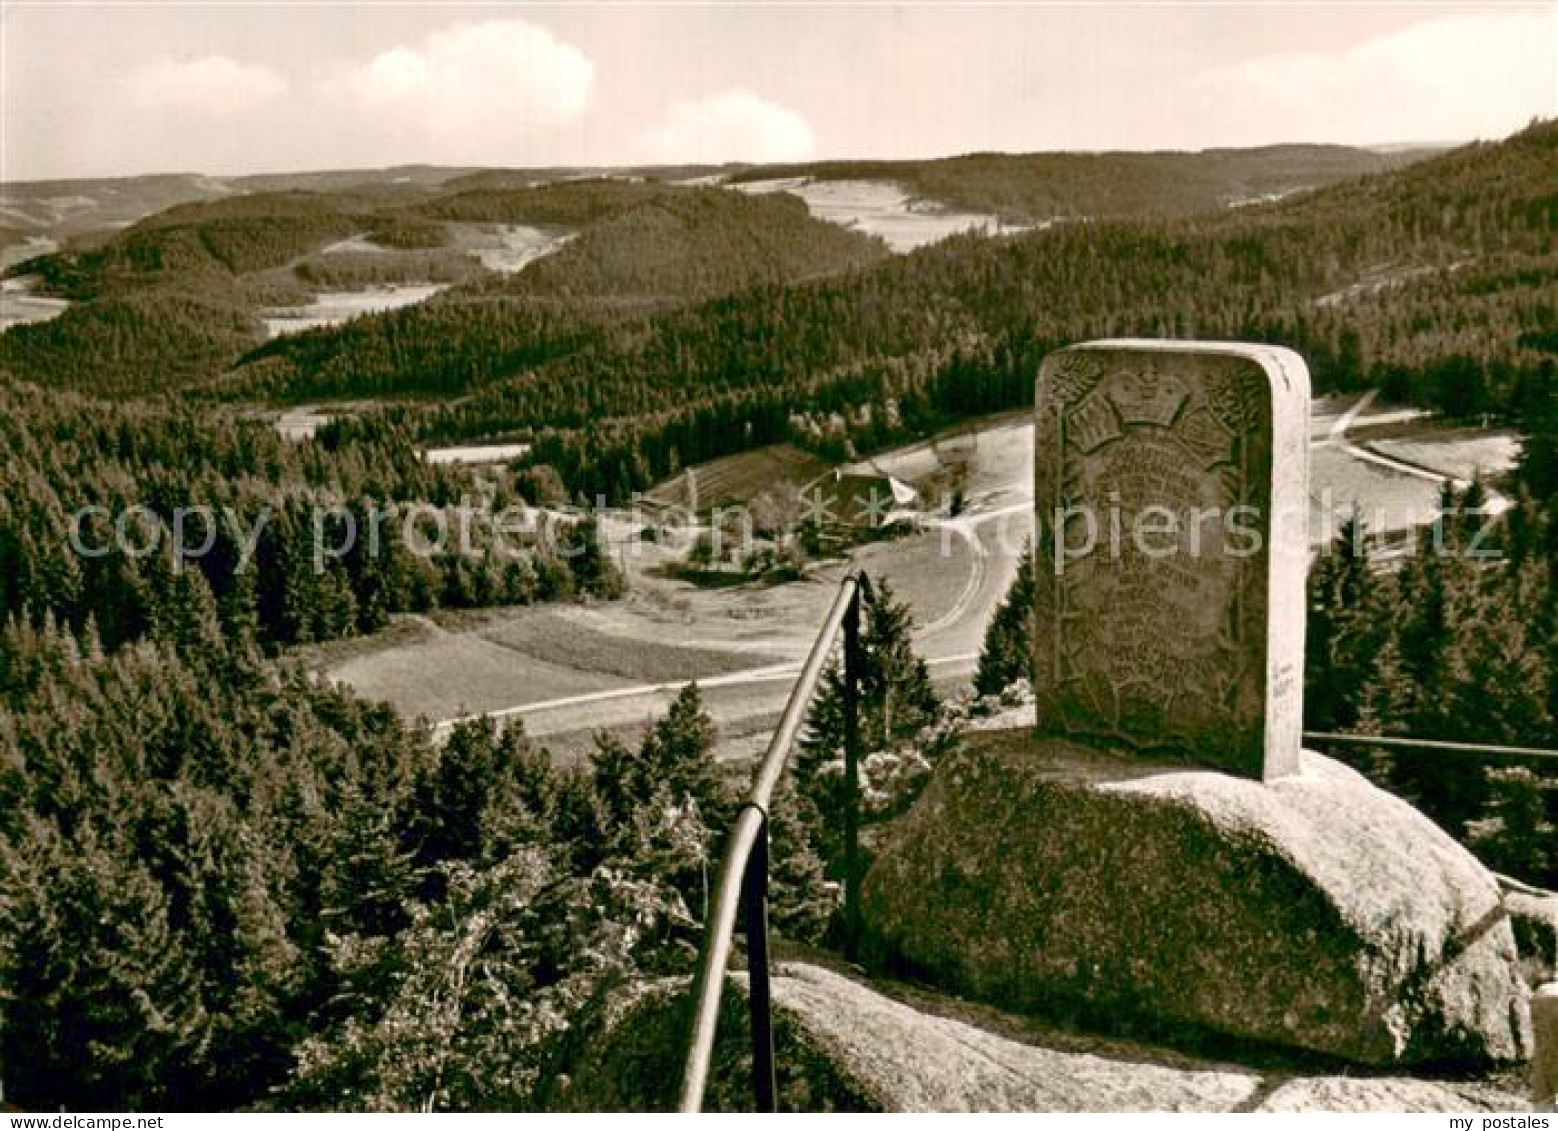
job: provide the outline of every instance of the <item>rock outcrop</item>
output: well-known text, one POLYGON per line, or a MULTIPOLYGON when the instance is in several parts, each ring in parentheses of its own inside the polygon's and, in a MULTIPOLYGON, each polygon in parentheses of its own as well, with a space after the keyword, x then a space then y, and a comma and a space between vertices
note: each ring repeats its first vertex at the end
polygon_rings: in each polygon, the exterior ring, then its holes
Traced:
MULTIPOLYGON (((780 1108, 795 1111, 1455 1111, 1519 1109, 1524 1096, 1487 1083, 1306 1073, 1201 1061, 1134 1043, 1083 1037, 937 995, 891 985, 891 995, 814 964, 782 963, 773 981, 780 1108)), ((685 1037, 686 979, 674 979, 632 987, 578 1033, 578 1055, 548 1105, 574 1110, 666 1110, 674 1107, 685 1037)), ((726 994, 704 1110, 751 1110, 750 1062, 743 978, 737 976, 726 994)))
POLYGON ((914 809, 890 829, 863 887, 863 912, 872 960, 914 974, 946 990, 1014 1010, 1154 1033, 1212 1033, 1379 1066, 1438 1065, 1465 1069, 1518 1060, 1529 1053, 1528 993, 1496 882, 1474 858, 1418 812, 1331 759, 1305 752, 1300 774, 1267 784, 1213 772, 1114 756, 1020 730, 975 734, 942 762, 914 809))

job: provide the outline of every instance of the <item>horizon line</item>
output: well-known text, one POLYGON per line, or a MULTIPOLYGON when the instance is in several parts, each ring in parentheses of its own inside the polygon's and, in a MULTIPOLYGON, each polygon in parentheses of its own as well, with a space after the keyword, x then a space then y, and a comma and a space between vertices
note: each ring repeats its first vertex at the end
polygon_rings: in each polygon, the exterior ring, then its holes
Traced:
POLYGON ((269 168, 238 172, 216 172, 189 168, 44 176, 9 179, 0 177, 0 188, 91 181, 135 180, 162 177, 190 177, 226 181, 266 177, 339 175, 357 173, 385 173, 409 168, 460 173, 495 172, 531 173, 554 172, 617 174, 686 168, 736 172, 757 169, 801 169, 844 163, 895 165, 927 164, 981 157, 1014 158, 1041 156, 1103 157, 1108 156, 1193 156, 1222 153, 1247 153, 1286 148, 1322 148, 1389 156, 1415 150, 1445 151, 1482 142, 1506 140, 1534 124, 1552 120, 1538 115, 1528 125, 1500 137, 1395 141, 1360 144, 1307 140, 1272 141, 1249 145, 1216 145, 1193 148, 1075 148, 1016 150, 980 149, 918 157, 847 155, 821 156, 792 161, 757 162, 733 160, 720 162, 674 161, 628 163, 511 165, 457 164, 410 160, 374 165, 269 168))

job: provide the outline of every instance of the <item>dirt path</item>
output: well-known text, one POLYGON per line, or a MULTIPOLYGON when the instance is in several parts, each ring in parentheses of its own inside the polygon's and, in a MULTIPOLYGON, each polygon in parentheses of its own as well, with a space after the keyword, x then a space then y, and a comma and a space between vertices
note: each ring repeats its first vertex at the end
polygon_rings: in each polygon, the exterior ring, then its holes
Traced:
MULTIPOLYGON (((485 715, 502 721, 520 719, 531 736, 576 747, 599 729, 630 733, 661 712, 683 688, 697 681, 707 708, 721 732, 720 757, 736 757, 756 752, 767 741, 763 721, 773 719, 783 707, 802 664, 798 659, 700 679, 679 679, 642 683, 529 702, 440 721, 434 727, 435 736, 444 736, 456 723, 485 715)), ((938 683, 958 685, 971 674, 978 659, 977 646, 991 608, 1002 598, 1016 567, 1014 553, 1008 553, 1009 538, 999 537, 987 544, 980 529, 1031 509, 1031 502, 1019 502, 981 513, 971 513, 935 525, 968 547, 966 574, 956 598, 943 613, 917 628, 914 639, 938 683)), ((816 626, 804 625, 809 634, 816 626)))
POLYGON ((970 566, 964 586, 946 612, 920 629, 919 635, 926 636, 947 629, 966 617, 972 604, 978 593, 987 573, 988 551, 970 524, 954 520, 943 525, 968 543, 970 551, 970 566))
MULTIPOLYGON (((940 686, 960 686, 973 671, 988 617, 1011 585, 1025 540, 1032 532, 1031 474, 1022 455, 1031 449, 1032 436, 1002 416, 984 435, 953 446, 980 487, 968 512, 953 519, 929 519, 927 531, 916 540, 871 545, 816 572, 809 581, 767 590, 738 589, 714 594, 651 586, 638 602, 560 613, 631 648, 642 639, 752 653, 751 666, 718 672, 697 680, 720 734, 719 757, 737 757, 761 750, 785 701, 837 581, 849 567, 894 575, 894 586, 920 617, 914 640, 940 686), (932 556, 928 538, 941 548, 932 556)), ((629 737, 659 715, 692 679, 684 667, 669 665, 606 687, 583 671, 574 686, 561 679, 512 682, 518 694, 481 712, 502 720, 522 720, 528 732, 560 752, 587 750, 593 733, 604 728, 629 737)), ((1442 483, 1451 477, 1372 451, 1356 440, 1355 432, 1372 425, 1417 416, 1416 410, 1378 410, 1372 391, 1315 418, 1312 447, 1420 482, 1442 483)), ((924 441, 871 462, 895 473, 925 472, 924 460, 939 457, 936 441, 924 441)), ((434 728, 442 734, 480 704, 448 709, 434 728)), ((650 548, 651 560, 636 571, 647 577, 662 551, 650 548)))

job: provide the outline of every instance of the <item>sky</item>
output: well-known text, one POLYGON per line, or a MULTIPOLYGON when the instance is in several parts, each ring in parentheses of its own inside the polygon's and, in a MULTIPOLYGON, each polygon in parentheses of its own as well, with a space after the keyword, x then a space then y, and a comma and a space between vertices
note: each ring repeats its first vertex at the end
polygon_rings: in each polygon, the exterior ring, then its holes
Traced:
POLYGON ((1502 138, 1536 117, 1558 117, 1558 0, 1529 3, 911 3, 438 3, 434 2, 124 3, 0 0, 0 181, 180 171, 218 175, 405 164, 520 166, 797 161, 833 157, 922 157, 981 151, 1193 149, 1289 142, 1374 144, 1502 138))

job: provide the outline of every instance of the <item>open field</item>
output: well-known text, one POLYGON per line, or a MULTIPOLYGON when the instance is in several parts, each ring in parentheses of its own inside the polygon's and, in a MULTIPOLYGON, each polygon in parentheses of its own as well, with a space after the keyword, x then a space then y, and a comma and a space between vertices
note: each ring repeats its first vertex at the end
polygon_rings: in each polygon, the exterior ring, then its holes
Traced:
POLYGON ((59 249, 59 244, 54 240, 40 236, 29 236, 19 241, 7 244, 0 248, 0 272, 8 271, 13 267, 35 257, 49 254, 59 249))
POLYGON ((1502 475, 1514 467, 1519 457, 1521 442, 1517 434, 1508 430, 1485 432, 1468 429, 1445 429, 1422 433, 1412 438, 1367 440, 1362 446, 1378 453, 1463 482, 1479 476, 1485 479, 1502 475))
POLYGON ((332 255, 369 254, 392 255, 395 250, 373 242, 367 236, 357 235, 328 245, 318 251, 318 255, 327 256, 332 255))
POLYGON ((524 443, 490 444, 464 445, 428 449, 423 452, 423 459, 430 464, 482 464, 507 462, 520 458, 529 452, 531 445, 524 443))
MULTIPOLYGON (((337 241, 316 252, 310 262, 321 266, 315 273, 325 281, 334 277, 346 286, 321 291, 306 305, 272 308, 261 312, 261 321, 270 339, 340 324, 363 315, 390 311, 424 302, 475 270, 468 260, 478 260, 483 268, 501 274, 513 274, 561 247, 572 237, 572 232, 508 224, 451 223, 444 225, 448 240, 447 247, 429 250, 404 251, 380 245, 361 235, 337 241), (335 261, 349 261, 363 260, 371 270, 346 272, 325 270, 335 261), (384 263, 400 263, 400 274, 385 275, 384 263), (455 267, 467 266, 456 272, 447 261, 453 258, 455 267), (355 282, 374 280, 368 285, 354 287, 355 282)), ((288 282, 295 281, 289 268, 278 274, 288 282)), ((6 317, 10 318, 12 302, 6 301, 6 317)), ((20 279, 6 282, 8 291, 20 279)))
POLYGON ((1332 394, 1316 398, 1311 404, 1310 431, 1311 441, 1318 444, 1336 441, 1344 437, 1359 438, 1364 435, 1403 435, 1416 434, 1431 428, 1431 414, 1421 408, 1380 404, 1374 392, 1360 394, 1332 394))
POLYGON ((860 548, 853 556, 853 565, 873 577, 885 580, 899 599, 908 602, 915 611, 921 630, 939 626, 958 613, 960 600, 966 600, 967 581, 976 576, 975 541, 962 531, 949 527, 928 530, 896 541, 872 544, 860 548))
MULTIPOLYGON (((38 278, 31 274, 0 280, 0 333, 14 325, 45 321, 63 314, 70 304, 66 300, 35 294, 38 278)), ((0 274, 27 260, 57 251, 59 246, 54 240, 39 236, 31 236, 20 242, 0 248, 0 274)))
POLYGON ((525 655, 474 632, 435 631, 410 643, 354 657, 325 669, 328 678, 348 684, 368 698, 388 700, 408 718, 424 717, 433 720, 500 709, 514 703, 623 686, 628 682, 618 677, 576 669, 525 655))
POLYGON ((1355 507, 1371 533, 1399 532, 1430 521, 1436 516, 1441 484, 1431 476, 1406 472, 1396 468, 1358 459, 1353 453, 1338 447, 1316 447, 1311 454, 1311 492, 1315 521, 1311 532, 1312 542, 1328 541, 1355 507))
POLYGON ((326 326, 338 325, 361 315, 389 311, 424 301, 444 288, 440 285, 425 284, 413 285, 397 284, 365 288, 361 290, 327 292, 317 295, 313 301, 304 306, 271 310, 261 317, 268 335, 273 338, 326 326))
POLYGON ((915 199, 893 182, 858 180, 815 180, 806 176, 773 180, 736 183, 732 188, 751 193, 788 192, 801 198, 816 218, 882 238, 895 253, 905 253, 960 232, 976 230, 994 235, 1026 230, 1022 227, 1006 225, 993 215, 958 211, 915 199))
POLYGON ((943 504, 937 486, 945 486, 949 468, 961 471, 966 499, 971 509, 984 509, 1031 497, 1033 474, 1033 425, 1028 411, 1001 414, 978 422, 976 426, 959 426, 924 441, 862 460, 845 469, 851 471, 874 470, 903 480, 921 492, 924 506, 934 509, 943 504))
POLYGON ((34 276, 27 276, 0 281, 0 333, 14 325, 47 321, 63 314, 70 304, 66 300, 44 296, 33 293, 34 276))
MULTIPOLYGON (((483 638, 529 658, 586 672, 620 677, 640 682, 657 679, 667 672, 675 672, 680 678, 701 679, 780 662, 780 657, 760 653, 687 646, 620 634, 591 624, 587 609, 539 612, 520 618, 503 618, 479 633, 483 638)), ((604 624, 605 618, 593 618, 604 624)))
POLYGON ((533 262, 555 251, 574 236, 566 230, 509 224, 449 223, 444 226, 451 246, 475 258, 487 269, 502 274, 517 273, 533 262))
POLYGON ((819 458, 789 444, 776 444, 711 461, 689 469, 657 486, 647 494, 652 502, 701 512, 733 503, 744 503, 767 491, 773 491, 787 484, 798 489, 821 475, 828 466, 819 458))
MULTIPOLYGON (((1447 480, 1464 487, 1471 476, 1455 474, 1457 469, 1480 466, 1483 460, 1503 460, 1501 471, 1513 465, 1519 441, 1513 434, 1446 428, 1418 409, 1380 405, 1374 392, 1352 397, 1325 399, 1320 413, 1311 416, 1311 539, 1316 545, 1329 541, 1355 510, 1367 530, 1376 535, 1401 535, 1436 518, 1439 496, 1447 480), (1406 458, 1401 452, 1410 452, 1419 458, 1406 458)), ((1489 513, 1500 514, 1510 502, 1490 487, 1489 513)))
POLYGON ((333 416, 325 414, 316 406, 303 405, 289 408, 276 417, 275 426, 283 437, 293 440, 311 439, 318 429, 331 421, 333 416))
POLYGON ((251 413, 257 418, 271 422, 283 437, 292 440, 311 439, 319 428, 338 418, 345 417, 377 407, 381 402, 363 399, 334 401, 324 404, 305 404, 276 409, 256 409, 251 413))

